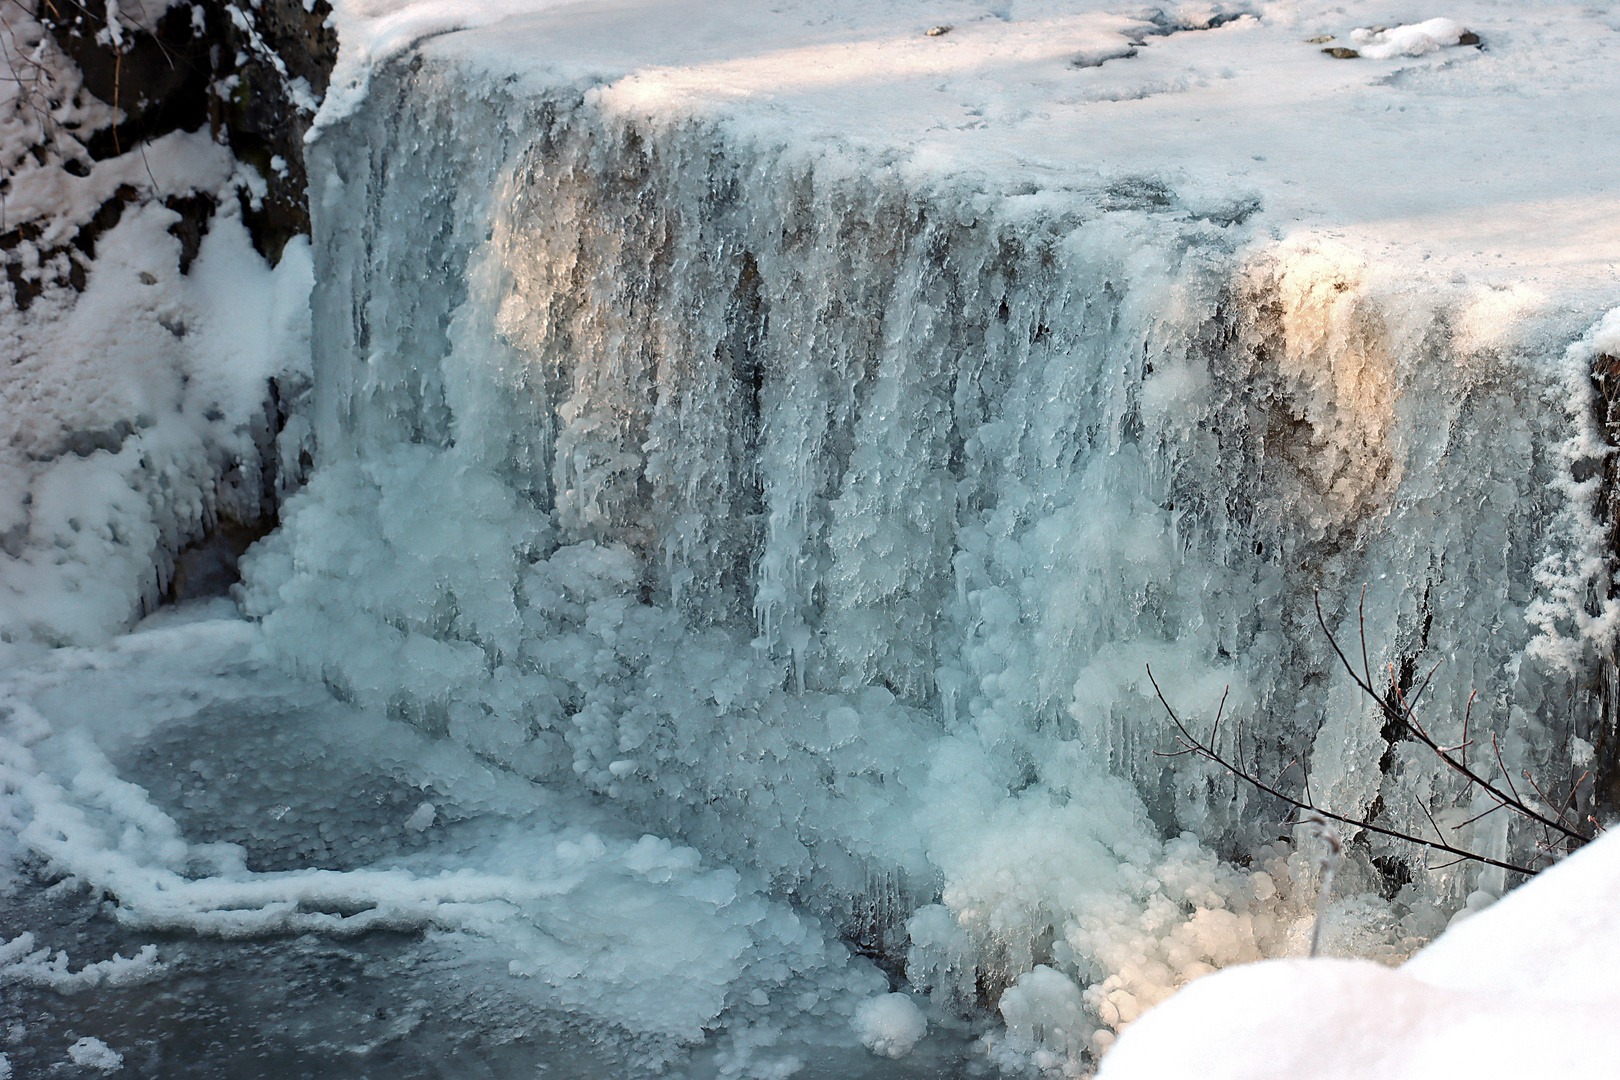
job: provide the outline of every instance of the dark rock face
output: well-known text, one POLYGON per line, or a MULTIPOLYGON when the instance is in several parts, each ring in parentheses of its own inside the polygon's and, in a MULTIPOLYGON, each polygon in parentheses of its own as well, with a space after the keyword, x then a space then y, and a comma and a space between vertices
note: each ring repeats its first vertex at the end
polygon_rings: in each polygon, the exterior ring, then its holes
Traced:
POLYGON ((86 89, 99 99, 125 112, 124 121, 94 133, 85 143, 94 160, 117 156, 140 142, 176 130, 195 130, 208 120, 208 89, 213 79, 208 35, 196 32, 189 6, 179 5, 168 10, 151 33, 121 27, 122 49, 107 41, 105 0, 87 0, 82 4, 65 0, 39 0, 37 17, 79 69, 86 89))
MULTIPOLYGON (((291 237, 309 232, 303 140, 310 116, 304 105, 324 95, 337 51, 336 31, 327 24, 330 6, 321 0, 307 12, 301 0, 266 0, 258 6, 213 1, 170 8, 150 32, 120 22, 116 42, 107 29, 105 0, 38 0, 38 17, 62 49, 79 66, 86 90, 125 113, 121 122, 89 135, 83 142, 95 160, 120 155, 142 142, 176 130, 194 131, 206 126, 264 178, 268 191, 259 199, 244 198, 244 218, 260 251, 275 263, 291 237)), ((213 208, 206 200, 188 200, 185 207, 172 207, 187 217, 181 228, 189 250, 206 230, 213 208)))
POLYGON ((318 100, 325 94, 337 51, 336 31, 326 24, 331 10, 326 0, 320 0, 307 12, 300 0, 265 0, 255 9, 242 9, 253 27, 247 32, 225 18, 226 60, 243 62, 229 71, 240 79, 222 105, 221 122, 235 156, 254 166, 267 181, 270 190, 257 206, 244 206, 244 217, 261 251, 274 262, 292 236, 309 234, 303 140, 311 116, 298 107, 298 100, 318 100))

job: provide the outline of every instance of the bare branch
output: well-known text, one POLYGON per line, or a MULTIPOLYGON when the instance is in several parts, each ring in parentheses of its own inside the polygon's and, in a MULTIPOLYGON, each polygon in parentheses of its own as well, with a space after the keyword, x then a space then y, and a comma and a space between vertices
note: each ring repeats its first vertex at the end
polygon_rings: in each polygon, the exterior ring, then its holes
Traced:
MULTIPOLYGON (((1507 782, 1514 797, 1514 803, 1522 802, 1514 784, 1511 774, 1503 762, 1501 750, 1497 736, 1493 733, 1491 740, 1498 768, 1507 782)), ((1542 821, 1538 815, 1530 815, 1542 821)))
POLYGON ((1425 870, 1430 872, 1445 869, 1458 864, 1467 860, 1463 858, 1457 858, 1436 866, 1432 866, 1425 864, 1425 870))
POLYGON ((1507 804, 1499 802, 1486 810, 1452 827, 1454 831, 1458 830, 1483 818, 1507 805, 1507 804))
MULTIPOLYGON (((1428 735, 1409 712, 1398 708, 1371 686, 1370 680, 1357 673, 1327 625, 1318 594, 1314 598, 1319 623, 1331 646, 1354 683, 1379 706, 1387 718, 1402 722, 1417 740, 1438 757, 1442 763, 1494 797, 1507 804, 1518 814, 1545 827, 1552 829, 1579 843, 1584 843, 1589 837, 1564 822, 1550 818, 1529 806, 1518 794, 1504 767, 1503 772, 1512 794, 1504 792, 1472 770, 1464 760, 1459 760, 1428 735)), ((1365 641, 1361 646, 1365 654, 1365 641)))
MULTIPOLYGON (((1448 844, 1440 840, 1432 841, 1381 826, 1365 820, 1333 812, 1286 794, 1276 787, 1245 771, 1225 758, 1215 749, 1193 735, 1168 701, 1151 670, 1151 665, 1147 665, 1147 674, 1158 698, 1184 741, 1191 746, 1193 753, 1219 766, 1255 788, 1307 814, 1314 813, 1331 820, 1427 848, 1519 873, 1534 875, 1533 869, 1487 856, 1448 844)), ((1309 795, 1307 770, 1307 800, 1309 795)))

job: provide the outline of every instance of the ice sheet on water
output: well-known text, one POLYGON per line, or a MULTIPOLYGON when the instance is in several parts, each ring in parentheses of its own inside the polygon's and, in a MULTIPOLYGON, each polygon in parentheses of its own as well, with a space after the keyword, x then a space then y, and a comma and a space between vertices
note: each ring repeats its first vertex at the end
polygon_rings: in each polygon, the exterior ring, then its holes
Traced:
MULTIPOLYGON (((167 619, 100 650, 66 650, 18 659, 4 673, 8 717, 0 734, 0 800, 22 843, 52 874, 103 894, 125 928, 241 939, 300 933, 345 940, 380 931, 424 932, 430 949, 466 968, 499 970, 505 993, 674 1046, 701 1041, 712 1026, 825 1028, 852 1042, 847 1019, 861 999, 887 983, 828 936, 819 921, 765 897, 756 882, 708 862, 692 848, 635 830, 617 815, 490 767, 458 746, 334 701, 319 688, 289 682, 248 659, 257 631, 237 621, 167 619), (435 807, 431 822, 418 813, 426 798, 435 807)), ((27 933, 0 947, 0 978, 72 993, 164 975, 155 949, 72 968, 65 953, 54 960, 27 933)), ((772 1037, 759 1037, 747 1058, 768 1058, 772 1037)))

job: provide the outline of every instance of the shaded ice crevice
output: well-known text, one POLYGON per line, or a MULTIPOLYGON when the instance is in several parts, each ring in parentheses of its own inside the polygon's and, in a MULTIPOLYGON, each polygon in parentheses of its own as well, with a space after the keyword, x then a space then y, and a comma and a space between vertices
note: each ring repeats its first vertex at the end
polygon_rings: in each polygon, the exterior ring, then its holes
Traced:
MULTIPOLYGON (((1475 688, 1516 767, 1544 765, 1597 720, 1569 671, 1526 651, 1546 626, 1571 630, 1575 664, 1591 645, 1575 624, 1603 565, 1561 553, 1591 548, 1591 492, 1567 480, 1574 445, 1594 437, 1581 379, 1544 360, 1555 334, 1488 327, 1489 304, 1461 289, 1387 278, 1343 252, 1297 245, 1255 249, 1236 218, 1194 213, 1166 186, 1039 194, 919 176, 854 153, 799 150, 741 126, 639 119, 604 89, 517 99, 451 63, 391 66, 360 110, 312 148, 318 472, 247 566, 245 601, 282 657, 359 702, 387 709, 524 775, 594 792, 712 856, 754 868, 947 1001, 994 997, 1040 964, 1085 989, 1084 1013, 1065 1036, 1073 1053, 1207 967, 1286 949, 1310 879, 1301 856, 1274 845, 1279 812, 1193 760, 1154 757, 1173 742, 1142 674, 1147 661, 1189 716, 1209 712, 1226 686, 1259 771, 1276 774, 1307 747, 1314 793, 1339 811, 1379 811, 1408 828, 1456 795, 1450 778, 1387 737, 1332 664, 1313 622, 1317 590, 1337 630, 1350 634, 1363 582, 1373 664, 1447 668, 1430 706, 1431 731, 1451 732, 1475 688), (1211 852, 1249 857, 1242 871, 1211 852)), ((1419 854, 1373 841, 1358 854, 1361 892, 1398 865, 1416 877, 1359 947, 1396 955, 1437 930, 1442 910, 1474 886, 1463 868, 1424 875, 1419 854)))

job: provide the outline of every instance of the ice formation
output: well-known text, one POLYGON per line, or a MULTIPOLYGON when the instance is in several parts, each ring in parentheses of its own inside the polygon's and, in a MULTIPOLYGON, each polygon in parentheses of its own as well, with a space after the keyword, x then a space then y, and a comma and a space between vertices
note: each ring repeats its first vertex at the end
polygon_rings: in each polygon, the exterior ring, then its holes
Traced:
POLYGON ((923 1012, 908 995, 901 993, 890 993, 869 998, 861 1004, 854 1017, 855 1026, 862 1043, 875 1053, 897 1058, 906 1055, 927 1031, 927 1021, 923 1012))
MULTIPOLYGON (((1317 797, 1420 829, 1418 799, 1445 802, 1452 780, 1382 733, 1311 627, 1318 592, 1338 633, 1354 635, 1362 584, 1374 667, 1447 668, 1429 708, 1436 731, 1458 729, 1471 691, 1524 764, 1544 764, 1594 720, 1567 673, 1526 653, 1584 640, 1594 491, 1566 477, 1597 445, 1580 361, 1547 363, 1537 341, 1468 343, 1471 295, 1435 286, 1419 292, 1326 243, 1246 249, 1247 232, 1148 178, 1063 195, 988 189, 842 155, 808 156, 752 125, 665 118, 636 87, 505 91, 451 40, 423 61, 374 73, 367 103, 317 141, 317 427, 323 465, 249 566, 244 600, 281 656, 355 701, 406 718, 533 778, 577 784, 731 862, 754 867, 836 924, 907 946, 907 976, 941 1002, 970 1003, 1043 969, 1084 993, 1063 1038, 1084 1049, 1199 972, 1284 949, 1310 893, 1308 863, 1275 842, 1280 812, 1217 772, 1153 756, 1173 744, 1143 671, 1152 662, 1175 701, 1207 717, 1222 692, 1260 770, 1277 774, 1306 746, 1317 797), (1243 852, 1250 870, 1223 864, 1212 851, 1243 852)), ((1436 903, 1458 902, 1474 883, 1452 870, 1407 893, 1366 946, 1396 956, 1437 929, 1436 903)), ((1374 839, 1361 855, 1365 892, 1373 865, 1418 867, 1422 855, 1374 839)))
MULTIPOLYGON (((1151 169, 1123 136, 1116 163, 1048 143, 1070 119, 1137 116, 1185 136, 1208 103, 1246 116, 1244 49, 1288 47, 1356 86, 1358 119, 1383 92, 1474 86, 1448 19, 1371 34, 1357 75, 1298 42, 1328 17, 1317 6, 1237 4, 1120 13, 1092 4, 947 5, 955 30, 929 37, 906 4, 827 5, 828 19, 642 4, 632 19, 532 3, 529 20, 487 26, 519 5, 339 7, 351 44, 308 151, 314 238, 267 271, 227 213, 181 282, 161 211, 149 207, 105 233, 91 286, 73 309, 11 321, 37 355, 0 377, 5 402, 39 401, 7 472, 5 718, 0 723, 0 855, 40 859, 71 888, 105 896, 123 928, 220 936, 418 934, 420 957, 625 1037, 649 1067, 706 1038, 719 1074, 789 1075, 805 1046, 866 1048, 901 1062, 971 1017, 993 1062, 1077 1076, 1147 1009, 1215 968, 1303 951, 1319 880, 1283 809, 1178 748, 1146 673, 1201 727, 1224 698, 1223 746, 1266 776, 1305 775, 1322 804, 1420 833, 1443 825, 1496 857, 1533 858, 1534 836, 1508 829, 1361 699, 1315 624, 1318 597, 1332 629, 1405 686, 1438 662, 1424 717, 1440 739, 1457 741, 1471 696, 1477 741, 1499 738, 1507 766, 1558 782, 1606 721, 1591 675, 1614 636, 1594 364, 1620 353, 1620 320, 1584 278, 1559 302, 1496 281, 1472 285, 1305 227, 1282 234, 1299 197, 1256 190, 1204 142, 1178 166, 1151 169), (244 561, 237 603, 161 614, 116 638, 159 594, 171 555, 221 511, 218 462, 295 457, 311 435, 314 471, 244 561), (297 374, 307 334, 314 392, 275 444, 254 429, 268 377, 297 374), (876 86, 890 96, 862 127, 838 111, 876 86)), ((1508 884, 1499 873, 1427 868, 1421 849, 1358 836, 1328 909, 1328 951, 1398 961, 1508 884)), ((30 931, 0 944, 0 979, 72 993, 164 973, 157 955, 79 961, 30 931)), ((1411 135, 1355 120, 1341 193, 1411 135)), ((169 149, 219 186, 229 170, 179 139, 169 149)))

